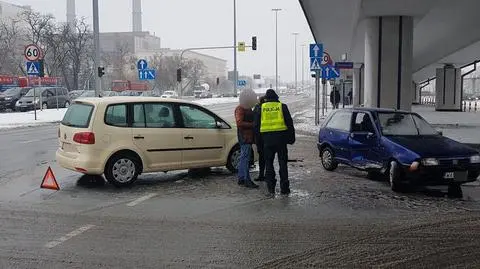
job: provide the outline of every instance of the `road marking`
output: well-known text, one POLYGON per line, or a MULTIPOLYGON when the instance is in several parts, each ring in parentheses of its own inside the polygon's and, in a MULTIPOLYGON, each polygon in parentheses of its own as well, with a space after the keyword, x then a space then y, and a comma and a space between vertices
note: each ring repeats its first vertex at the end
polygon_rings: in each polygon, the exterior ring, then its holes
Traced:
POLYGON ((151 193, 153 194, 149 194, 141 197, 127 204, 127 206, 132 207, 137 205, 140 204, 140 203, 152 198, 156 196, 158 194, 154 193, 151 193))
POLYGON ((37 139, 35 140, 31 140, 21 141, 20 144, 26 144, 31 143, 43 141, 41 139, 37 139))
POLYGON ((65 235, 60 238, 50 242, 45 245, 46 248, 53 248, 63 243, 68 240, 81 234, 89 230, 94 227, 96 226, 94 225, 89 224, 79 228, 65 235))

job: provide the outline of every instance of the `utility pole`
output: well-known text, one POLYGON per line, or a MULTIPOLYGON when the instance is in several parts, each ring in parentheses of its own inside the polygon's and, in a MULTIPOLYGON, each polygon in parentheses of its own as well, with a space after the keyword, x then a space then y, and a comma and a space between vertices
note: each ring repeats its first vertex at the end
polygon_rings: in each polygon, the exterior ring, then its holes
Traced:
POLYGON ((275 40, 276 38, 275 45, 275 50, 276 58, 275 62, 276 68, 276 76, 275 80, 276 84, 276 89, 274 90, 278 91, 278 78, 279 80, 278 71, 278 12, 282 10, 277 8, 276 9, 272 9, 273 12, 275 12, 275 40))
POLYGON ((233 13, 234 23, 234 40, 233 44, 234 50, 234 90, 234 96, 238 95, 237 94, 237 85, 238 81, 237 66, 237 39, 236 14, 236 0, 233 0, 233 9, 234 15, 233 13))
MULTIPOLYGON (((95 58, 94 56, 95 70, 99 70, 100 64, 100 52, 99 21, 99 15, 98 0, 93 0, 93 24, 94 36, 95 58)), ((96 86, 95 89, 95 96, 99 96, 101 92, 101 79, 97 74, 95 77, 96 86)))
POLYGON ((293 36, 294 34, 294 55, 295 61, 294 65, 295 71, 295 91, 298 92, 298 81, 297 74, 298 70, 297 61, 297 38, 299 34, 300 33, 292 33, 293 36))
POLYGON ((305 88, 304 83, 305 80, 304 75, 305 71, 304 54, 304 50, 306 46, 304 43, 301 47, 302 47, 301 57, 302 59, 302 68, 301 66, 302 74, 302 90, 306 89, 305 88))

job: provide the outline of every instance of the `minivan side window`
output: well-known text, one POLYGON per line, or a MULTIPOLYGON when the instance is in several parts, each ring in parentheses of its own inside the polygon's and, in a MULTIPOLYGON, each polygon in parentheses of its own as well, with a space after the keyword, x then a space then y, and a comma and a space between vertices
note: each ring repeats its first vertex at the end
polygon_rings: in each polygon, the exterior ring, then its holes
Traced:
POLYGON ((142 128, 176 128, 176 123, 173 108, 171 104, 161 103, 146 103, 142 104, 135 104, 133 110, 133 127, 142 128))
POLYGON ((180 108, 185 128, 208 129, 217 129, 216 122, 217 122, 214 116, 211 115, 194 106, 186 105, 181 105, 180 108))
POLYGON ((350 131, 350 128, 352 116, 352 112, 348 111, 340 111, 334 114, 326 126, 328 128, 335 129, 348 132, 350 131))
POLYGON ((105 123, 108 125, 119 127, 126 127, 128 126, 127 121, 127 106, 124 104, 119 104, 115 105, 109 105, 107 108, 105 115, 105 123))

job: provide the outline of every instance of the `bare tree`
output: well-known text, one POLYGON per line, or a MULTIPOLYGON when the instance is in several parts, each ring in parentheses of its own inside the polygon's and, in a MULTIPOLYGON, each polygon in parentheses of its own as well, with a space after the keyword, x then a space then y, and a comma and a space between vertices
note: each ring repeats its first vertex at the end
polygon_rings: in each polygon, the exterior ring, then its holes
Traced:
POLYGON ((115 45, 115 49, 111 52, 102 52, 102 60, 107 68, 111 70, 111 79, 124 80, 127 78, 126 69, 130 61, 129 55, 130 56, 132 52, 128 43, 126 42, 118 41, 115 45))
POLYGON ((0 20, 0 73, 8 73, 16 75, 22 74, 23 70, 23 64, 22 53, 21 49, 22 47, 20 43, 22 42, 21 35, 22 35, 21 28, 19 25, 19 20, 12 19, 8 20, 0 20))
POLYGON ((79 90, 81 85, 85 84, 79 80, 83 77, 84 79, 90 77, 92 73, 92 68, 93 42, 93 36, 87 23, 85 18, 77 20, 69 27, 64 27, 65 32, 63 37, 66 48, 66 62, 63 67, 63 73, 66 85, 70 90, 79 90))

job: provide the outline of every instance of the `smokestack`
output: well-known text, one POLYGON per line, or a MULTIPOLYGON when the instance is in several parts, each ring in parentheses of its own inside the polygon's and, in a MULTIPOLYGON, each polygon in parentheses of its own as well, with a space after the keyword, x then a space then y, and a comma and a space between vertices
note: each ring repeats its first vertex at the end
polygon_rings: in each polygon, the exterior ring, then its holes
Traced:
POLYGON ((141 0, 132 0, 133 10, 132 14, 133 18, 133 32, 142 32, 142 13, 141 0))
POLYGON ((71 25, 73 24, 76 18, 76 11, 75 4, 75 0, 67 0, 67 15, 66 13, 67 19, 67 23, 71 25))

